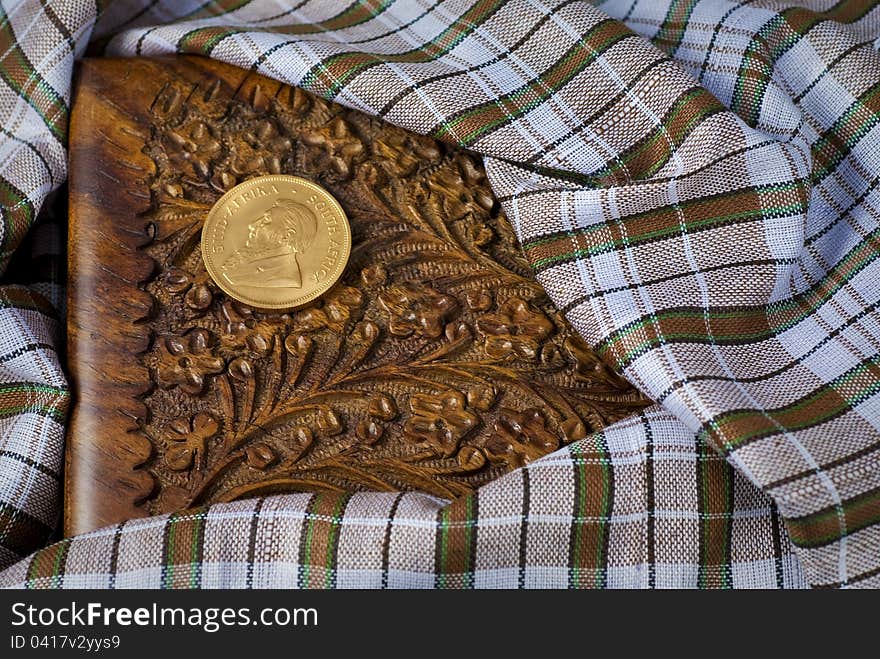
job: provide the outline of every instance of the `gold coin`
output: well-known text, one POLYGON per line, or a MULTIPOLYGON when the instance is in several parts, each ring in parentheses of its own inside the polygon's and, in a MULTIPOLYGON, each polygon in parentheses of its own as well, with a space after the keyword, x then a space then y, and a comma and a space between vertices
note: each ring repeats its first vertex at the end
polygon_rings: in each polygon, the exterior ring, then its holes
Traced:
POLYGON ((270 175, 253 178, 230 189, 212 207, 203 226, 201 243, 202 255, 207 271, 217 285, 230 296, 251 306, 270 309, 292 309, 318 298, 335 284, 344 271, 351 250, 351 232, 344 210, 325 189, 303 178, 286 175, 270 175))

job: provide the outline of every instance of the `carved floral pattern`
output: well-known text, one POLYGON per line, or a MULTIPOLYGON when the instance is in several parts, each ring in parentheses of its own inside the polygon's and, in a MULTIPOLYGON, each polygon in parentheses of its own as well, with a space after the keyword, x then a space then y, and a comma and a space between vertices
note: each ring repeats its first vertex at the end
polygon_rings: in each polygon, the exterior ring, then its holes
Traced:
POLYGON ((393 285, 379 295, 379 302, 389 315, 389 330, 394 336, 405 337, 413 334, 436 339, 442 334, 446 321, 455 315, 459 308, 457 300, 451 296, 439 292, 427 286, 416 287, 410 284, 393 285))
POLYGON ((327 159, 327 163, 336 174, 343 178, 350 178, 353 167, 354 159, 362 154, 364 150, 363 143, 352 131, 348 123, 337 117, 324 127, 303 133, 301 139, 306 145, 319 147, 323 149, 327 159))
POLYGON ((285 96, 245 85, 233 101, 211 101, 208 108, 183 103, 191 88, 167 92, 172 102, 156 104, 155 128, 144 149, 156 162, 154 241, 143 249, 157 261, 156 275, 143 286, 164 305, 148 322, 156 340, 142 358, 158 386, 144 399, 152 414, 142 430, 158 448, 147 467, 162 485, 148 504, 152 512, 257 492, 268 481, 272 491, 328 489, 420 489, 449 499, 597 429, 643 404, 623 379, 604 365, 550 305, 525 267, 511 230, 492 195, 484 171, 474 156, 392 127, 383 127, 297 89, 285 96), (278 172, 303 176, 324 185, 345 207, 353 229, 352 257, 340 282, 320 299, 287 313, 256 310, 227 298, 206 276, 198 249, 200 221, 223 191, 252 176, 278 172))
POLYGON ((208 413, 201 412, 189 418, 183 417, 176 419, 169 424, 171 432, 167 438, 168 442, 168 447, 165 452, 165 461, 169 468, 175 471, 185 471, 191 469, 196 462, 204 466, 208 441, 216 435, 220 428, 219 422, 208 413))
POLYGON ((322 298, 296 314, 293 326, 300 332, 307 332, 327 328, 336 333, 341 333, 351 318, 361 309, 363 302, 363 294, 357 289, 351 286, 337 285, 322 298))
POLYGON ((195 276, 179 268, 172 267, 163 274, 163 278, 167 290, 173 294, 183 295, 186 306, 195 311, 203 312, 209 308, 213 300, 213 294, 211 288, 209 275, 203 270, 195 276))
POLYGON ((456 453, 462 439, 478 424, 479 418, 467 409, 466 399, 460 392, 451 390, 439 395, 415 394, 410 398, 409 404, 412 416, 407 419, 404 425, 404 431, 411 441, 427 445, 436 455, 448 457, 456 453))
POLYGON ((546 418, 541 410, 531 408, 521 412, 510 409, 502 409, 494 426, 494 434, 489 437, 484 446, 490 460, 503 463, 510 467, 520 467, 560 447, 560 438, 546 427, 546 418))
POLYGON ((488 356, 495 359, 501 359, 517 357, 533 361, 538 354, 540 343, 552 332, 554 326, 544 313, 533 309, 528 302, 518 297, 510 297, 499 309, 497 313, 487 314, 478 320, 478 328, 486 335, 485 350, 488 356))
POLYGON ((222 372, 225 365, 223 360, 213 355, 211 349, 211 337, 207 330, 196 328, 184 336, 168 336, 160 341, 161 349, 159 353, 156 372, 158 385, 165 389, 178 387, 186 393, 196 395, 202 393, 209 377, 222 372))
POLYGON ((210 128, 202 121, 197 120, 173 130, 169 130, 165 132, 163 141, 171 166, 185 175, 196 178, 207 178, 210 172, 213 161, 219 156, 222 149, 219 141, 214 137, 210 128))
POLYGON ((247 306, 232 300, 227 299, 220 306, 221 315, 224 334, 224 347, 234 354, 249 351, 261 356, 267 355, 272 350, 274 343, 274 326, 262 320, 247 306))

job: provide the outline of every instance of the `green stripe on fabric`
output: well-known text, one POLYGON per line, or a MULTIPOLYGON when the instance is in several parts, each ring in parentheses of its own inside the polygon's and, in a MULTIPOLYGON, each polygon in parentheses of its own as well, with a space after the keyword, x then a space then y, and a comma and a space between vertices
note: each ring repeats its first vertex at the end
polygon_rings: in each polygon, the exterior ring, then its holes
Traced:
POLYGON ((477 500, 473 495, 469 495, 439 510, 439 562, 440 568, 436 582, 437 588, 472 588, 474 584, 474 543, 476 530, 477 500))
POLYGON ((28 588, 40 587, 52 589, 62 587, 67 557, 72 540, 67 538, 35 553, 28 564, 26 582, 28 588))
MULTIPOLYGON (((728 225, 750 219, 765 218, 780 218, 803 214, 806 210, 806 205, 802 203, 794 203, 766 206, 755 205, 755 207, 732 213, 708 216, 698 220, 688 219, 687 209, 694 205, 707 203, 705 198, 697 198, 672 206, 659 208, 625 217, 627 223, 636 223, 640 218, 667 212, 671 208, 680 208, 685 216, 683 222, 685 230, 695 230, 728 225)), ((590 244, 587 248, 574 250, 539 259, 530 259, 535 270, 540 271, 557 263, 595 255, 654 240, 680 235, 682 231, 682 223, 669 224, 656 229, 616 239, 606 239, 590 244)), ((587 241, 591 235, 605 236, 609 231, 609 223, 599 223, 580 229, 558 233, 552 236, 524 242, 523 249, 526 254, 543 245, 558 241, 562 238, 573 238, 580 237, 587 241)), ((800 179, 789 183, 755 188, 748 191, 761 195, 788 190, 802 189, 803 185, 800 179)))
POLYGON ((851 498, 836 506, 830 506, 820 511, 800 517, 788 518, 786 522, 792 542, 801 548, 814 548, 824 546, 840 540, 845 536, 849 536, 874 525, 880 524, 880 489, 874 489, 851 498))
POLYGON ((755 35, 742 57, 730 106, 747 124, 753 127, 758 123, 763 99, 771 80, 776 62, 814 27, 827 20, 848 23, 858 20, 874 7, 872 3, 861 0, 843 0, 824 12, 814 12, 806 8, 792 7, 783 10, 764 25, 755 35))
POLYGON ((658 312, 622 327, 608 337, 598 342, 595 348, 598 355, 611 357, 617 354, 617 345, 624 342, 626 338, 650 326, 655 326, 657 335, 646 339, 629 349, 619 358, 614 359, 621 365, 627 365, 653 348, 670 341, 685 341, 708 340, 718 344, 765 340, 795 326, 814 313, 819 307, 827 302, 855 276, 880 257, 880 251, 871 245, 880 235, 879 228, 855 248, 826 276, 825 281, 831 279, 835 283, 816 294, 815 288, 796 296, 772 305, 739 309, 717 310, 693 309, 658 312), (666 319, 685 318, 704 323, 707 315, 710 321, 724 319, 747 319, 761 318, 770 323, 766 329, 723 334, 713 332, 710 338, 706 333, 686 332, 662 332, 660 326, 666 319), (788 316, 784 321, 772 322, 773 317, 788 316), (845 276, 840 274, 849 269, 845 276))
POLYGON ((669 162, 676 148, 680 147, 696 126, 700 125, 704 120, 725 110, 724 106, 702 88, 695 88, 682 95, 673 105, 657 126, 631 149, 619 155, 604 168, 595 172, 591 177, 600 183, 611 184, 615 181, 614 174, 625 168, 629 174, 627 180, 641 180, 650 178, 669 162), (665 145, 658 157, 650 158, 646 167, 639 167, 634 174, 627 165, 641 159, 665 141, 665 145), (683 125, 678 127, 674 134, 670 133, 669 124, 674 124, 681 113, 694 112, 683 125))
POLYGON ((0 5, 0 61, 0 78, 29 105, 34 109, 52 135, 64 146, 67 142, 67 129, 68 107, 65 101, 30 62, 20 46, 6 11, 0 5))
POLYGON ((609 538, 609 523, 613 500, 613 471, 604 436, 600 431, 594 438, 589 459, 583 454, 584 448, 570 447, 569 451, 574 469, 575 491, 575 504, 572 513, 572 537, 569 552, 569 588, 607 588, 607 545, 609 538))
POLYGON ((324 584, 325 588, 330 588, 334 586, 334 576, 336 572, 338 542, 341 531, 341 526, 343 519, 343 513, 351 497, 350 492, 342 496, 338 496, 330 524, 329 533, 325 556, 325 579, 324 584))
POLYGON ((694 8, 700 0, 674 0, 670 4, 662 25, 655 35, 650 38, 651 42, 664 51, 668 56, 673 57, 681 44, 689 21, 694 8))
POLYGON ((446 54, 472 32, 480 28, 481 24, 504 4, 504 0, 480 0, 468 8, 459 19, 453 22, 438 35, 417 48, 395 54, 376 54, 356 52, 350 52, 334 55, 315 65, 303 78, 301 86, 327 98, 332 98, 357 75, 366 69, 386 62, 405 63, 422 63, 434 61, 446 54))
POLYGON ((880 122, 880 114, 877 107, 871 109, 870 104, 880 98, 880 82, 873 85, 859 98, 854 102, 834 124, 811 148, 814 159, 814 169, 812 176, 814 182, 818 183, 840 164, 862 138, 880 122), (846 126, 855 119, 860 112, 867 113, 867 117, 863 117, 851 127, 846 126))
POLYGON ((0 269, 4 268, 8 259, 18 246, 20 241, 33 223, 35 216, 35 210, 32 201, 21 191, 4 177, 0 175, 0 210, 2 210, 3 235, 0 244, 0 269))
POLYGON ((698 587, 703 588, 729 589, 733 587, 730 552, 731 548, 733 497, 733 469, 717 453, 705 443, 700 442, 697 453, 697 470, 699 506, 699 545, 700 557, 698 575, 698 587))
POLYGON ((228 26, 210 26, 196 29, 184 35, 178 40, 177 47, 178 52, 194 53, 209 56, 219 43, 225 39, 236 34, 260 32, 269 34, 304 35, 336 31, 352 27, 370 20, 387 9, 392 0, 383 0, 374 2, 362 2, 354 3, 340 13, 330 18, 314 23, 302 23, 261 28, 250 26, 242 28, 228 26))
POLYGON ((351 493, 317 493, 306 508, 305 525, 300 545, 300 571, 298 577, 298 588, 308 588, 318 585, 323 588, 329 588, 335 586, 336 554, 343 516, 343 512, 351 497, 351 493), (314 574, 318 568, 323 569, 323 574, 319 575, 314 574), (319 576, 319 581, 311 582, 314 576, 319 576), (316 560, 322 560, 324 564, 318 564, 316 560))
POLYGON ((510 93, 479 105, 445 120, 429 132, 436 139, 451 139, 461 146, 469 147, 486 134, 521 117, 551 97, 592 63, 598 59, 615 44, 634 34, 615 21, 602 21, 592 28, 551 67, 536 79, 510 93), (611 31, 610 35, 595 44, 586 41, 602 31, 611 31), (476 126, 461 135, 457 131, 466 122, 476 126))
POLYGON ((778 408, 757 410, 738 410, 721 414, 706 423, 697 435, 703 440, 714 439, 718 447, 728 453, 752 441, 780 432, 790 432, 817 426, 842 414, 880 392, 880 356, 874 356, 796 401, 778 408), (840 398, 835 401, 828 401, 830 393, 840 398), (735 432, 725 430, 726 424, 736 428, 735 432), (856 382, 865 375, 863 383, 856 382))

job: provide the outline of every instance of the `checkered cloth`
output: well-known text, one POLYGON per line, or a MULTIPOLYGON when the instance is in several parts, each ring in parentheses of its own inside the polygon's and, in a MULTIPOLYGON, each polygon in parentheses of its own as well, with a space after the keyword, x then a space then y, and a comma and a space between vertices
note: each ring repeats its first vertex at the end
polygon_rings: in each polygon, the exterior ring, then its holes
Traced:
POLYGON ((489 178, 543 287, 581 335, 657 405, 450 503, 417 493, 300 494, 256 499, 124 523, 53 544, 18 560, 50 539, 58 519, 63 424, 69 399, 55 349, 59 327, 56 287, 3 286, 0 292, 0 517, 0 584, 16 587, 880 587, 880 171, 880 8, 868 1, 611 0, 592 4, 573 0, 308 1, 176 0, 0 1, 0 191, 3 263, 16 251, 47 194, 64 180, 71 69, 89 40, 112 55, 203 54, 282 80, 408 128, 482 153, 489 178))

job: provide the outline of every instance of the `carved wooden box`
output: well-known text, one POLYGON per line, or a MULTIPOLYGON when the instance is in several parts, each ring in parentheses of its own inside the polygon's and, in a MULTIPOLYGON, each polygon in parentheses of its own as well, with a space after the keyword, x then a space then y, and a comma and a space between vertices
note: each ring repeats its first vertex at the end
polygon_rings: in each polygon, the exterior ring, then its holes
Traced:
POLYGON ((205 503, 287 491, 416 489, 451 499, 633 411, 646 403, 579 339, 536 284, 475 156, 253 74, 200 57, 166 60, 85 60, 79 69, 71 125, 68 360, 75 391, 66 474, 66 533, 73 534, 126 519, 205 503), (341 282, 319 301, 289 313, 266 313, 229 300, 208 278, 199 251, 200 229, 210 207, 229 187, 256 175, 285 172, 311 179, 328 189, 346 209, 353 231, 353 252, 341 282))

